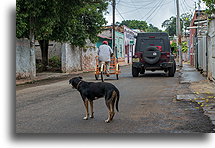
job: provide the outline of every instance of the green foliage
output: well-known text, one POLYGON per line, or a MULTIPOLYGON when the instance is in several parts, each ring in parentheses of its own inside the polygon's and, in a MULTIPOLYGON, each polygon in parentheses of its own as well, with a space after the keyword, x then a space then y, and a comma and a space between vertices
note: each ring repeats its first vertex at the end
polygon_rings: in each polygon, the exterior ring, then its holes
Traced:
POLYGON ((172 45, 170 46, 174 48, 173 53, 177 53, 177 48, 178 50, 177 43, 176 42, 172 42, 171 44, 172 45))
POLYGON ((138 29, 142 30, 146 32, 161 32, 163 31, 159 29, 151 24, 148 25, 145 21, 131 20, 126 20, 122 21, 120 24, 120 22, 116 22, 116 25, 124 25, 132 29, 138 29))
POLYGON ((156 27, 151 24, 149 24, 148 29, 147 27, 146 32, 162 32, 162 30, 160 30, 160 29, 156 27))
POLYGON ((79 46, 85 46, 85 40, 89 39, 93 42, 95 42, 97 38, 97 34, 102 30, 100 29, 106 22, 103 16, 103 12, 105 12, 107 8, 108 4, 107 0, 47 0, 17 0, 16 11, 16 34, 17 38, 29 37, 29 29, 33 28, 36 41, 37 40, 51 40, 61 42, 69 42, 74 45, 79 46))
POLYGON ((190 13, 185 13, 181 15, 182 26, 183 24, 182 28, 186 30, 186 28, 190 26, 190 23, 192 18, 192 14, 190 13))
POLYGON ((146 31, 147 28, 148 30, 148 26, 146 22, 145 21, 131 20, 126 20, 122 21, 120 25, 124 25, 132 29, 139 29, 145 31, 146 31))
POLYGON ((210 14, 215 13, 215 0, 203 0, 203 1, 206 5, 207 6, 206 13, 210 14))
POLYGON ((187 52, 188 50, 187 42, 185 41, 183 42, 182 43, 182 52, 187 52))
POLYGON ((170 36, 174 36, 176 33, 176 17, 172 16, 170 19, 166 20, 162 23, 162 27, 167 28, 165 30, 170 36))
MULTIPOLYGON (((176 17, 172 16, 170 19, 166 20, 162 23, 162 27, 166 28, 165 31, 168 32, 169 35, 172 36, 176 35, 176 17)), ((182 32, 186 30, 186 29, 190 24, 192 18, 192 14, 188 13, 185 13, 181 15, 180 19, 180 23, 182 32)))
POLYGON ((54 56, 50 58, 49 61, 49 66, 52 68, 61 69, 61 61, 59 57, 58 56, 54 56))
MULTIPOLYGON (((188 51, 188 48, 187 41, 183 41, 181 45, 182 45, 182 52, 184 52, 184 53, 188 51)), ((174 49, 173 53, 177 53, 178 49, 177 43, 176 42, 172 42, 171 45, 171 47, 175 48, 174 49)))

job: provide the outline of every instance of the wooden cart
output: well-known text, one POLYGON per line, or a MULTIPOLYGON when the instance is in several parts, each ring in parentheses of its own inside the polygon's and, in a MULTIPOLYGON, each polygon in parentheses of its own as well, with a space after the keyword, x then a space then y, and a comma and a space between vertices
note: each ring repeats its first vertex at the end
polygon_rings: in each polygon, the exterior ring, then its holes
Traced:
MULTIPOLYGON (((97 55, 96 60, 95 75, 95 79, 98 80, 99 78, 99 74, 101 77, 102 82, 104 82, 104 75, 106 75, 107 76, 105 63, 102 62, 102 63, 99 62, 98 57, 97 55)), ((109 67, 110 70, 109 75, 116 75, 116 78, 118 81, 120 72, 119 65, 115 56, 113 56, 112 58, 111 56, 110 67, 109 65, 110 69, 109 67)))

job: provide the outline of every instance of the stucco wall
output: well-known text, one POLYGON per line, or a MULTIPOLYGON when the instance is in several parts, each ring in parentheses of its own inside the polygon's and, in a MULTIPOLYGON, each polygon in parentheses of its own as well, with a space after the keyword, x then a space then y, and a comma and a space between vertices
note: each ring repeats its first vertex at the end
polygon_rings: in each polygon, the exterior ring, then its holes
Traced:
POLYGON ((209 23, 208 38, 208 78, 215 81, 215 20, 211 20, 209 23))
POLYGON ((75 71, 79 71, 82 70, 81 65, 81 60, 80 56, 81 52, 78 47, 72 46, 71 44, 67 43, 63 43, 62 46, 62 54, 61 58, 62 62, 61 60, 62 66, 62 71, 66 73, 70 73, 75 71))
POLYGON ((70 73, 76 71, 81 71, 81 70, 85 71, 94 70, 96 62, 95 63, 95 58, 97 55, 97 50, 96 46, 88 41, 87 45, 83 48, 76 47, 71 45, 68 43, 66 43, 62 44, 61 50, 62 54, 61 58, 62 60, 62 71, 65 73, 70 73))
MULTIPOLYGON (((56 56, 60 58, 61 58, 61 48, 62 44, 58 42, 50 41, 49 44, 48 54, 48 58, 53 58, 51 57, 56 56)), ((40 45, 39 47, 39 43, 37 40, 35 44, 36 45, 35 50, 36 55, 36 59, 40 59, 40 60, 42 59, 40 45)))
POLYGON ((25 39, 17 39, 16 42, 16 78, 18 79, 31 77, 35 77, 36 75, 35 58, 35 53, 33 49, 30 49, 30 44, 29 40, 25 39))
POLYGON ((82 49, 82 67, 84 71, 91 71, 95 69, 95 65, 96 63, 95 59, 97 55, 98 49, 97 47, 96 49, 96 45, 91 43, 90 44, 89 40, 85 48, 82 49))

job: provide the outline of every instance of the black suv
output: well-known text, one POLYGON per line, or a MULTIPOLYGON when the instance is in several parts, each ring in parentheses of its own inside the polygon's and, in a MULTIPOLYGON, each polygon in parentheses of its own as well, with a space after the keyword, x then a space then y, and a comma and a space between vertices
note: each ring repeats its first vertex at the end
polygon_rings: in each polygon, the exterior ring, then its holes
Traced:
POLYGON ((173 77, 175 73, 176 69, 176 64, 174 59, 174 55, 172 54, 171 49, 169 37, 167 33, 161 32, 163 33, 138 33, 136 42, 135 53, 133 57, 132 58, 132 73, 133 77, 138 77, 139 73, 144 75, 145 71, 145 70, 149 70, 153 71, 158 70, 164 70, 164 72, 168 72, 168 76, 173 77))

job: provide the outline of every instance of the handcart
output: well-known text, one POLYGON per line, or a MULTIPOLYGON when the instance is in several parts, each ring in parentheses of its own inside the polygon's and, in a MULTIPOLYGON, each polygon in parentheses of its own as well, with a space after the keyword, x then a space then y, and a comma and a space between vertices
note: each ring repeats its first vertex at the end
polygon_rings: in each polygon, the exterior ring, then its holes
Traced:
POLYGON ((106 67, 105 63, 101 62, 99 62, 98 57, 99 56, 96 56, 96 60, 95 75, 95 79, 98 80, 99 78, 99 74, 101 77, 102 82, 104 82, 104 75, 108 76, 109 73, 109 75, 116 75, 116 78, 118 81, 120 72, 119 63, 117 61, 116 57, 114 56, 111 57, 111 59, 109 67, 110 71, 109 72, 107 75, 106 71, 106 67))

